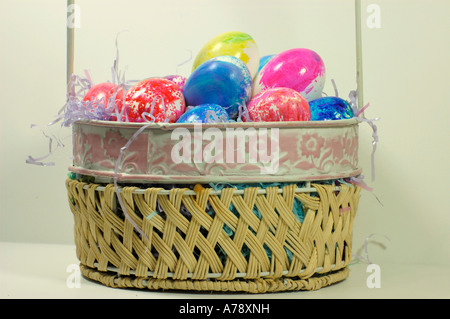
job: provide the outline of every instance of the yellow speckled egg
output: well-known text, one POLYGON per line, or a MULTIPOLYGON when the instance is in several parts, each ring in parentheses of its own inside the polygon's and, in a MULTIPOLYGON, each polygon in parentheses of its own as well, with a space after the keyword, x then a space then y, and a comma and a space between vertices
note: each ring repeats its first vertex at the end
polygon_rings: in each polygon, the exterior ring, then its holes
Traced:
POLYGON ((218 35, 207 42, 199 52, 196 57, 193 64, 192 71, 194 71, 199 65, 208 60, 215 57, 229 55, 234 56, 242 60, 247 66, 253 79, 256 75, 259 67, 259 51, 255 41, 249 34, 237 31, 230 31, 218 35))

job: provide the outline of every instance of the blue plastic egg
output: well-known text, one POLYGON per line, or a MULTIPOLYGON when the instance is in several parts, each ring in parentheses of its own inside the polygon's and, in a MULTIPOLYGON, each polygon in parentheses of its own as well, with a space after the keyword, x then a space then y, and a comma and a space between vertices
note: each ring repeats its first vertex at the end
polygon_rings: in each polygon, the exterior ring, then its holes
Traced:
POLYGON ((275 55, 276 54, 271 54, 273 55, 266 55, 260 58, 259 63, 258 73, 267 63, 267 62, 271 60, 275 55))
POLYGON ((353 117, 353 110, 348 102, 338 97, 323 97, 309 102, 310 109, 311 113, 311 121, 329 120, 333 120, 348 119, 353 117))
POLYGON ((246 65, 239 59, 233 56, 220 56, 206 61, 196 68, 188 78, 183 91, 187 106, 195 106, 205 104, 216 104, 222 106, 226 111, 231 119, 237 118, 239 111, 239 107, 244 106, 250 98, 252 93, 252 79, 249 71, 246 65))
POLYGON ((228 113, 220 106, 216 104, 206 104, 193 107, 188 110, 178 119, 177 123, 215 123, 228 122, 229 118, 228 113))

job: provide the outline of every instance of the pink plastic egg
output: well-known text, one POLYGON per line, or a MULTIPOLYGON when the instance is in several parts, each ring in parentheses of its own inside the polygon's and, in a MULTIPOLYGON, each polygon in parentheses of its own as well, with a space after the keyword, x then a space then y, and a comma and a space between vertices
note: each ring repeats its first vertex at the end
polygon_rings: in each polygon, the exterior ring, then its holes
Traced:
POLYGON ((270 88, 258 94, 251 99, 247 107, 249 117, 251 121, 260 122, 291 121, 309 121, 311 118, 311 114, 308 102, 301 94, 294 90, 289 88, 270 88))
POLYGON ((140 82, 134 86, 127 92, 125 100, 124 121, 135 122, 165 122, 174 123, 185 112, 185 101, 182 93, 177 84, 170 80, 161 78, 150 78, 140 82))
POLYGON ((305 97, 308 102, 321 97, 322 92, 325 82, 325 66, 320 56, 315 52, 309 49, 297 48, 285 51, 278 54, 271 58, 258 74, 254 82, 253 92, 253 96, 269 88, 281 87, 285 87, 293 89, 300 93, 305 97))

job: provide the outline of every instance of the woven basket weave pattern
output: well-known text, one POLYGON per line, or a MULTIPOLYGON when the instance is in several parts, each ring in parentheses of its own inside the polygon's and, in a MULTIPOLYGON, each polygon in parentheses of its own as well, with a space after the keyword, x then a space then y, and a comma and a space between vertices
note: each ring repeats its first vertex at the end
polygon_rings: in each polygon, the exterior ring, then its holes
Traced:
POLYGON ((114 184, 107 185, 101 192, 96 189, 100 186, 68 179, 66 183, 69 203, 75 222, 75 240, 78 257, 82 265, 83 274, 89 278, 100 281, 109 286, 133 287, 155 289, 173 289, 259 292, 289 290, 313 290, 343 279, 348 275, 347 265, 351 260, 351 249, 353 222, 358 204, 360 188, 342 185, 337 193, 332 185, 313 184, 317 194, 297 193, 295 184, 283 187, 281 193, 277 187, 268 187, 262 195, 257 188, 249 187, 241 194, 237 194, 233 188, 224 188, 219 195, 211 194, 211 189, 197 185, 194 189, 197 195, 185 195, 187 189, 179 188, 172 189, 168 194, 161 194, 162 188, 147 188, 144 192, 136 193, 137 187, 122 187, 121 198, 128 214, 133 223, 124 217, 118 204, 114 184), (301 223, 292 212, 295 198, 303 204, 304 219, 301 223), (212 216, 205 211, 208 204, 215 211, 212 216), (234 236, 229 236, 224 230, 224 226, 232 230, 234 236), (158 205, 163 209, 164 215, 156 213, 158 205), (189 212, 189 216, 180 212, 182 206, 189 212), (235 207, 238 215, 229 210, 231 204, 235 207), (135 224, 144 233, 145 237, 136 231, 135 224), (247 283, 242 286, 243 279, 247 283))

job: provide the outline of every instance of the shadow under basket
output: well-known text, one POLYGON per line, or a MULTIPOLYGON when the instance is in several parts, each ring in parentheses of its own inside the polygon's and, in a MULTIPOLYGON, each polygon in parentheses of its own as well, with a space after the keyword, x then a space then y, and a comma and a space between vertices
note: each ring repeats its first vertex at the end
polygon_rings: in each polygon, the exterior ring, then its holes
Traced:
POLYGON ((77 256, 80 261, 83 276, 109 287, 210 292, 233 292, 258 293, 309 290, 315 290, 344 280, 350 274, 347 266, 351 261, 352 235, 353 223, 359 200, 360 188, 349 184, 337 185, 323 182, 262 188, 256 187, 214 189, 197 184, 191 187, 167 189, 156 187, 121 186, 117 189, 111 184, 95 184, 67 178, 68 201, 75 220, 74 232, 77 256))

